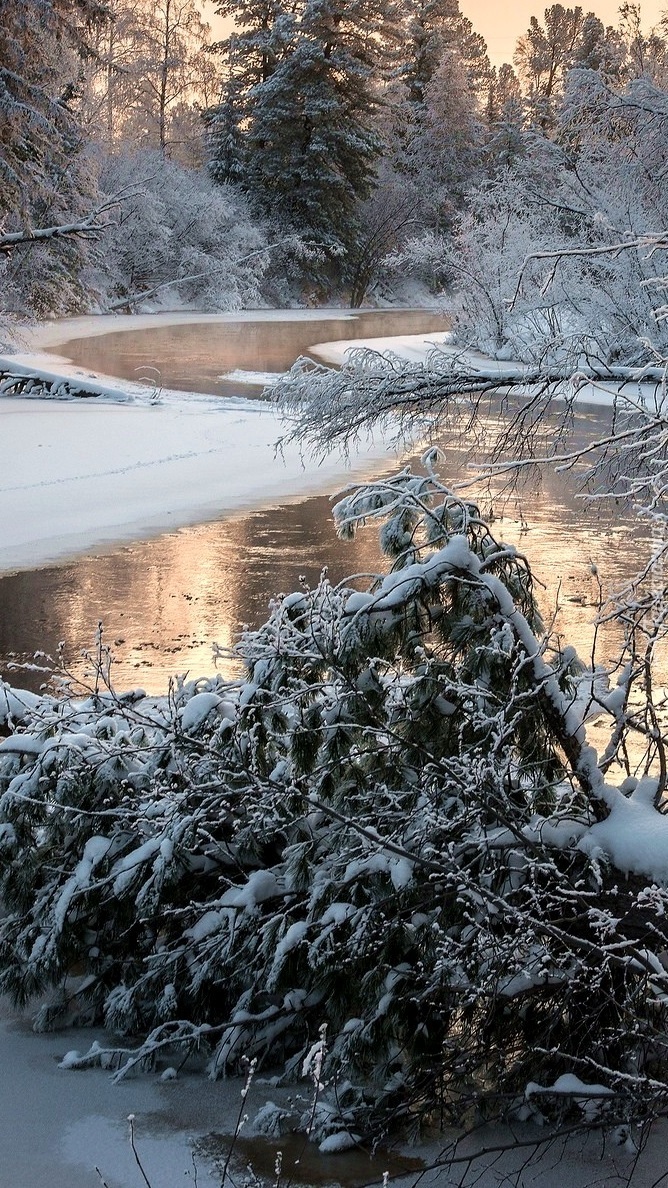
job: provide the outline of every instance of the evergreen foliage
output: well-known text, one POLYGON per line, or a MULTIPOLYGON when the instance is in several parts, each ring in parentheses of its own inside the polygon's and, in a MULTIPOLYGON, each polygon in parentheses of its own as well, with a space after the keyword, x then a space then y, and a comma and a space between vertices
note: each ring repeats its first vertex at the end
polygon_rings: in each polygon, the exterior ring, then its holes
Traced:
POLYGON ((72 200, 80 198, 81 173, 78 169, 78 156, 82 143, 82 133, 73 110, 83 55, 87 52, 86 24, 106 18, 106 6, 94 0, 35 0, 30 5, 17 0, 0 0, 0 11, 0 218, 16 215, 30 224, 44 212, 72 209, 72 200))
POLYGON ((307 0, 287 13, 277 5, 234 8, 238 20, 248 25, 227 42, 231 73, 222 105, 207 114, 212 174, 218 180, 238 179, 257 209, 316 239, 334 257, 355 242, 357 204, 370 194, 381 142, 372 122, 377 103, 373 77, 392 32, 393 10, 372 0, 337 5, 320 0, 307 0))
MULTIPOLYGON (((84 61, 89 52, 94 30, 108 15, 107 5, 99 0, 0 0, 0 230, 9 233, 73 222, 88 213, 98 204, 95 183, 86 153, 86 138, 77 113, 77 101, 84 61)), ((82 240, 62 238, 30 249, 32 267, 24 268, 25 249, 18 248, 12 268, 2 267, 2 307, 14 310, 28 309, 40 316, 54 311, 63 314, 73 312, 84 298, 79 275, 87 255, 82 240)))
MULTIPOLYGON (((474 506, 454 496, 432 473, 433 453, 422 476, 405 470, 391 480, 348 491, 334 511, 345 536, 371 521, 392 568, 364 590, 321 583, 277 601, 266 624, 239 641, 247 678, 235 687, 219 680, 175 687, 167 701, 116 695, 103 681, 85 698, 41 699, 2 690, 8 735, 0 744, 0 887, 5 913, 0 924, 0 987, 22 1002, 52 986, 60 993, 41 1011, 38 1026, 52 1026, 59 1016, 99 1019, 126 1033, 150 1032, 138 1049, 119 1053, 120 1075, 171 1050, 208 1050, 212 1077, 251 1055, 295 1073, 327 1024, 325 1077, 334 1089, 313 1120, 314 1137, 344 1130, 372 1137, 434 1117, 466 1122, 474 1112, 534 1114, 563 1115, 564 1095, 550 1089, 563 1074, 576 1074, 606 1100, 580 1121, 628 1125, 664 1108, 666 1053, 665 891, 636 876, 622 883, 595 830, 630 801, 605 784, 581 722, 594 693, 571 651, 550 653, 535 607, 529 568, 522 555, 495 540, 474 506)), ((644 780, 633 794, 649 813, 657 784, 644 780)), ((617 725, 619 698, 596 701, 617 725)), ((74 1067, 101 1061, 96 1045, 74 1067)))

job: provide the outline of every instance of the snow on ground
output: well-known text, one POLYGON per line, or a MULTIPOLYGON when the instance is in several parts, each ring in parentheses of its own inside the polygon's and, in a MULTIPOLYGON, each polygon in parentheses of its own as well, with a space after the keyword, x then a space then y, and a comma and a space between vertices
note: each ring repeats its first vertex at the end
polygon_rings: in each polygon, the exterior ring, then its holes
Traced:
MULTIPOLYGON (((3 465, 0 474, 0 571, 27 568, 103 544, 132 539, 334 486, 346 466, 337 454, 317 468, 305 468, 296 446, 277 457, 274 446, 283 429, 275 410, 252 402, 224 406, 222 401, 174 400, 161 405, 55 401, 8 398, 0 401, 0 430, 3 446, 3 465)), ((357 463, 367 461, 375 452, 370 449, 357 463)))
MULTIPOLYGON (((32 1033, 29 1019, 0 1000, 0 1053, 3 1071, 0 1081, 0 1188, 102 1188, 141 1188, 145 1184, 130 1148, 128 1115, 134 1115, 136 1146, 152 1188, 181 1188, 185 1185, 218 1188, 221 1178, 195 1144, 205 1136, 233 1134, 244 1082, 237 1078, 213 1082, 201 1075, 180 1075, 177 1080, 161 1081, 158 1074, 141 1074, 115 1085, 108 1070, 94 1068, 72 1072, 57 1065, 73 1042, 84 1049, 97 1037, 106 1042, 101 1031, 32 1033)), ((498 1188, 502 1182, 525 1188, 589 1188, 595 1184, 607 1188, 624 1184, 633 1169, 633 1188, 648 1188, 664 1181, 667 1125, 658 1122, 634 1170, 634 1153, 597 1134, 547 1149, 534 1161, 526 1144, 502 1157, 494 1153, 466 1168, 465 1156, 483 1145, 492 1151, 520 1140, 525 1143, 543 1138, 539 1125, 516 1124, 511 1132, 500 1126, 486 1127, 456 1150, 460 1163, 392 1178, 393 1188, 465 1188, 498 1188)), ((347 1152, 319 1161, 311 1149, 304 1154, 299 1141, 290 1137, 276 1142, 276 1149, 284 1148, 283 1174, 295 1188, 308 1184, 382 1184, 382 1155, 372 1166, 362 1152, 347 1152)), ((284 1105, 286 1095, 301 1092, 310 1097, 308 1085, 282 1089, 257 1077, 244 1106, 250 1116, 241 1133, 246 1136, 228 1188, 244 1183, 245 1162, 249 1159, 257 1171, 267 1174, 262 1183, 270 1188, 274 1158, 268 1139, 254 1139, 253 1118, 270 1099, 284 1105)), ((405 1148, 406 1154, 430 1164, 443 1159, 444 1148, 456 1135, 451 1133, 422 1146, 405 1148)), ((224 1157, 229 1145, 224 1138, 206 1146, 224 1157)), ((395 1175, 400 1168, 388 1157, 388 1167, 395 1175)))
MULTIPOLYGON (((138 537, 332 488, 349 467, 337 453, 320 465, 305 462, 294 445, 277 457, 274 445, 284 429, 275 410, 256 401, 165 393, 153 404, 150 389, 94 375, 40 350, 78 336, 147 327, 157 322, 153 314, 134 317, 88 317, 17 329, 14 340, 20 352, 0 358, 0 367, 33 369, 49 379, 58 376, 83 380, 100 394, 101 400, 81 399, 70 401, 9 397, 0 399, 0 433, 3 445, 3 465, 0 474, 0 572, 33 567, 84 550, 138 537)), ((159 324, 230 320, 287 320, 295 311, 246 311, 235 315, 170 315, 159 324)), ((353 461, 354 470, 368 467, 370 460, 387 454, 382 444, 370 444, 353 461)), ((343 311, 296 311, 301 318, 348 317, 343 311)))

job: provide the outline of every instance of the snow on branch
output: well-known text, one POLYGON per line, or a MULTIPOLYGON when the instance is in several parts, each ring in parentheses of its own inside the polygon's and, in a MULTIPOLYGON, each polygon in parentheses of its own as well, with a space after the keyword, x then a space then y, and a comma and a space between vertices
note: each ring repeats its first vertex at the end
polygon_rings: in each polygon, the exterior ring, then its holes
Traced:
POLYGON ((306 243, 301 235, 288 235, 274 242, 241 256, 228 260, 224 265, 188 275, 177 276, 140 291, 122 297, 106 305, 105 312, 110 313, 120 309, 130 308, 162 291, 181 285, 185 285, 224 273, 254 259, 268 256, 276 250, 291 247, 296 251, 306 253, 315 249, 317 245, 306 243))
POLYGON ((83 218, 69 223, 59 224, 44 228, 25 228, 15 232, 0 233, 0 253, 9 253, 19 246, 29 246, 64 238, 80 238, 86 240, 98 240, 110 225, 110 221, 102 217, 116 209, 127 195, 120 194, 107 199, 83 218))
POLYGON ((10 370, 0 364, 0 396, 33 397, 68 400, 75 398, 88 398, 99 397, 100 393, 99 388, 89 386, 79 380, 56 376, 49 376, 28 369, 10 370))
POLYGON ((554 279, 558 265, 562 260, 606 257, 617 258, 624 252, 645 250, 646 259, 650 259, 655 252, 668 247, 668 232, 657 232, 629 238, 608 244, 588 245, 581 245, 573 247, 558 247, 532 252, 526 256, 519 273, 515 293, 508 307, 513 310, 520 296, 524 279, 532 264, 542 261, 553 261, 554 266, 542 284, 541 293, 545 293, 554 279))
POLYGON ((60 996, 39 1017, 43 1026, 80 1011, 112 1028, 146 1036, 137 1046, 67 1054, 65 1068, 114 1067, 118 1079, 207 1048, 209 1076, 219 1077, 248 1060, 285 1061, 286 1075, 299 1076, 319 1030, 327 1024, 327 1050, 322 1049, 322 1110, 303 1123, 318 1141, 336 1145, 343 1130, 376 1136, 436 1115, 458 1124, 476 1110, 497 1117, 511 1107, 536 1109, 558 1129, 568 1108, 589 1126, 579 1099, 610 1099, 601 1117, 630 1125, 662 1111, 668 1098, 668 924, 668 827, 656 804, 654 724, 646 723, 647 777, 609 784, 588 737, 587 708, 593 697, 623 756, 630 728, 623 706, 635 675, 609 694, 603 672, 584 671, 573 649, 560 649, 542 627, 527 559, 495 537, 476 507, 438 479, 434 449, 424 466, 345 490, 334 511, 342 536, 377 525, 388 572, 332 585, 327 579, 275 601, 263 626, 245 631, 236 648, 244 679, 176 683, 165 698, 115 695, 100 637, 98 681, 79 693, 31 698, 4 687, 0 706, 8 738, 0 744, 0 988, 22 1002, 51 988, 60 996))
POLYGON ((302 358, 268 391, 290 423, 284 440, 301 442, 320 456, 337 446, 347 449, 377 426, 399 442, 421 434, 445 431, 466 436, 488 414, 508 412, 508 396, 519 397, 513 428, 517 439, 520 429, 538 429, 549 407, 558 401, 568 410, 583 388, 599 386, 612 404, 620 396, 638 404, 645 398, 638 388, 641 384, 660 401, 666 370, 660 363, 631 367, 582 363, 575 372, 571 364, 545 366, 491 361, 465 350, 435 348, 422 363, 410 363, 388 353, 383 354, 362 347, 348 352, 339 370, 302 358))

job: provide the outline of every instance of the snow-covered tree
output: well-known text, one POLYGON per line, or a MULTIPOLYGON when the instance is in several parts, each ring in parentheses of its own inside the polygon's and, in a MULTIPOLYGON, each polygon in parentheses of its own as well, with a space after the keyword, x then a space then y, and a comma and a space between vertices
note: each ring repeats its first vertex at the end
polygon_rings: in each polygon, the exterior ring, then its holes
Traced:
MULTIPOLYGON (((545 9, 543 25, 536 16, 531 18, 529 28, 524 36, 519 39, 514 59, 526 88, 530 110, 534 120, 549 126, 554 100, 559 93, 568 69, 572 66, 585 25, 586 20, 595 14, 588 14, 586 18, 581 7, 567 8, 560 4, 554 4, 545 9)), ((592 27, 587 24, 587 35, 592 27)))
POLYGON ((461 13, 458 0, 413 0, 408 6, 406 15, 407 37, 402 53, 401 75, 407 87, 410 102, 419 105, 425 101, 427 88, 437 72, 444 55, 456 53, 464 68, 471 88, 480 95, 486 90, 490 69, 486 45, 482 36, 475 31, 470 20, 461 13))
POLYGON ((103 308, 128 308, 150 299, 155 304, 172 304, 175 298, 207 309, 229 309, 262 303, 261 283, 270 259, 268 239, 262 227, 252 222, 242 197, 229 186, 216 186, 204 170, 194 171, 166 158, 157 150, 152 154, 117 154, 100 160, 99 186, 106 194, 125 193, 124 199, 85 272, 85 282, 103 308))
POLYGON ((127 148, 159 149, 162 153, 189 163, 200 164, 203 158, 200 110, 212 101, 217 88, 217 66, 208 50, 210 30, 194 0, 114 0, 109 4, 110 18, 101 29, 87 73, 83 99, 83 110, 89 120, 98 121, 108 151, 122 144, 127 148))
MULTIPOLYGON (((467 208, 458 219, 452 243, 416 242, 412 251, 421 268, 426 245, 437 252, 434 265, 452 279, 455 327, 461 344, 474 345, 499 358, 569 362, 573 370, 593 359, 603 364, 642 362, 668 350, 665 325, 656 315, 665 303, 665 286, 655 278, 665 273, 665 245, 654 237, 655 228, 668 224, 668 208, 656 163, 666 155, 668 125, 665 93, 645 78, 614 91, 597 71, 571 69, 553 129, 554 139, 535 134, 518 136, 510 167, 468 194, 467 208)), ((404 251, 405 262, 410 264, 411 247, 404 251)))
POLYGON ((416 195, 418 216, 422 225, 442 230, 450 227, 454 212, 461 207, 465 190, 479 178, 482 163, 483 123, 492 75, 484 40, 474 31, 470 21, 461 14, 457 0, 421 0, 407 10, 405 43, 400 52, 396 78, 385 92, 380 125, 385 144, 385 156, 395 172, 403 176, 416 195))
POLYGON ((204 114, 207 129, 209 168, 214 181, 223 182, 244 182, 246 157, 243 127, 247 127, 252 116, 257 88, 267 83, 280 61, 289 53, 294 41, 296 18, 296 10, 289 9, 277 0, 221 0, 216 9, 221 16, 234 18, 236 31, 215 48, 224 56, 223 80, 219 102, 209 107, 204 114))
MULTIPOLYGON (((325 248, 333 259, 355 242, 357 204, 370 195, 381 144, 372 120, 377 104, 372 74, 384 51, 392 20, 392 11, 372 0, 337 5, 308 0, 287 13, 275 5, 252 8, 250 27, 229 39, 225 46, 230 59, 231 76, 223 104, 208 115, 213 177, 237 179, 258 211, 284 225, 301 230, 325 248)), ((247 8, 235 13, 241 23, 247 8)))
POLYGON ((416 224, 420 224, 423 205, 416 183, 381 160, 376 187, 371 195, 358 209, 358 230, 355 244, 349 248, 346 273, 350 288, 350 304, 352 308, 360 307, 375 284, 388 276, 388 263, 392 255, 400 251, 413 234, 416 224))
MULTIPOLYGON (((94 170, 86 152, 86 136, 77 114, 77 97, 84 59, 88 53, 96 25, 107 17, 106 5, 92 0, 1 0, 0 13, 0 230, 6 233, 28 232, 81 222, 98 204, 94 170)), ((17 247, 5 263, 0 306, 11 309, 31 308, 34 312, 72 312, 86 300, 78 279, 86 257, 84 237, 60 236, 31 242, 29 248, 17 247)))
POLYGON ((557 3, 545 9, 543 23, 533 16, 526 34, 519 39, 514 60, 523 83, 529 119, 544 129, 551 130, 570 69, 595 69, 607 83, 620 87, 634 78, 644 77, 659 85, 666 82, 666 44, 660 28, 646 34, 642 31, 640 6, 625 2, 619 9, 619 23, 617 27, 605 26, 593 12, 585 13, 581 7, 567 8, 557 3))
POLYGON ((76 190, 82 134, 75 115, 74 101, 90 24, 105 19, 107 6, 96 0, 1 0, 0 13, 0 216, 3 220, 16 215, 29 223, 45 209, 53 211, 71 206, 76 190))
POLYGON ((620 18, 619 29, 625 53, 623 61, 624 72, 622 77, 628 79, 646 77, 656 84, 665 86, 668 79, 668 47, 666 41, 666 26, 665 13, 658 27, 647 33, 643 31, 641 17, 641 5, 634 3, 623 2, 619 9, 620 18))
POLYGON ((512 166, 518 158, 524 156, 526 149, 524 130, 524 110, 519 81, 513 68, 509 63, 503 63, 498 70, 492 69, 485 113, 485 121, 487 136, 485 147, 485 158, 489 172, 494 173, 512 166))
MULTIPOLYGON (((142 1043, 127 1041, 114 1057, 96 1046, 67 1066, 120 1062, 119 1074, 173 1052, 208 1051, 213 1077, 253 1055, 297 1072, 327 1025, 322 1080, 332 1086, 307 1124, 318 1141, 339 1133, 376 1136, 434 1118, 460 1122, 477 1113, 561 1120, 567 1102, 581 1125, 628 1126, 659 1113, 666 1094, 666 908, 668 865, 665 819, 654 807, 663 780, 629 780, 620 790, 604 774, 636 725, 627 704, 636 675, 624 670, 610 693, 601 674, 587 675, 571 649, 552 649, 536 611, 530 570, 523 556, 494 539, 474 504, 456 496, 433 474, 433 453, 424 473, 410 473, 346 492, 334 512, 343 535, 376 523, 390 570, 367 587, 321 583, 277 601, 266 624, 239 643, 247 678, 231 686, 220 679, 175 686, 168 699, 116 695, 106 683, 104 650, 96 686, 60 700, 0 689, 0 714, 6 736, 0 743, 0 986, 23 1002, 51 987, 59 991, 41 1010, 37 1026, 53 1026, 59 1016, 97 1019, 128 1033, 151 1032, 142 1043), (593 709, 610 722, 610 753, 598 763, 583 722, 593 709), (577 1089, 585 1083, 602 1106, 582 1116, 577 1089)), ((663 747, 647 722, 645 735, 650 763, 663 747)))

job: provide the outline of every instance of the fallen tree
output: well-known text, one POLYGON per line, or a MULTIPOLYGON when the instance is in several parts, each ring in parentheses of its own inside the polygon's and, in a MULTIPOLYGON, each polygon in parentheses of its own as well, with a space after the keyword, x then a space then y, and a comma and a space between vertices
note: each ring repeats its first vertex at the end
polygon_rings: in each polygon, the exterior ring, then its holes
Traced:
POLYGON ((377 523, 390 571, 366 586, 320 584, 277 601, 265 626, 245 633, 236 649, 247 675, 234 685, 219 679, 175 686, 164 700, 114 693, 103 647, 89 693, 37 698, 4 689, 5 739, 0 744, 0 988, 22 1002, 53 989, 36 1025, 53 1026, 59 1017, 98 1020, 141 1041, 67 1057, 67 1067, 115 1063, 117 1074, 205 1051, 213 1078, 251 1057, 295 1075, 318 1043, 321 1061, 317 1110, 304 1123, 321 1143, 366 1140, 435 1119, 467 1124, 477 1117, 533 1117, 581 1129, 604 1125, 639 1139, 647 1122, 665 1113, 668 1092, 667 1007, 668 823, 659 810, 663 741, 631 704, 644 669, 627 665, 610 676, 586 671, 571 649, 554 648, 537 615, 529 566, 516 550, 495 540, 473 504, 454 495, 435 477, 433 455, 424 474, 409 473, 347 492, 334 511, 342 534, 377 523), (611 750, 619 757, 634 734, 644 743, 644 773, 613 786, 588 740, 586 721, 593 711, 609 721, 611 750))
POLYGON ((0 367, 0 396, 26 397, 69 400, 75 398, 87 398, 100 397, 99 388, 92 387, 74 378, 67 378, 54 375, 43 374, 36 370, 23 368, 11 369, 0 367))

